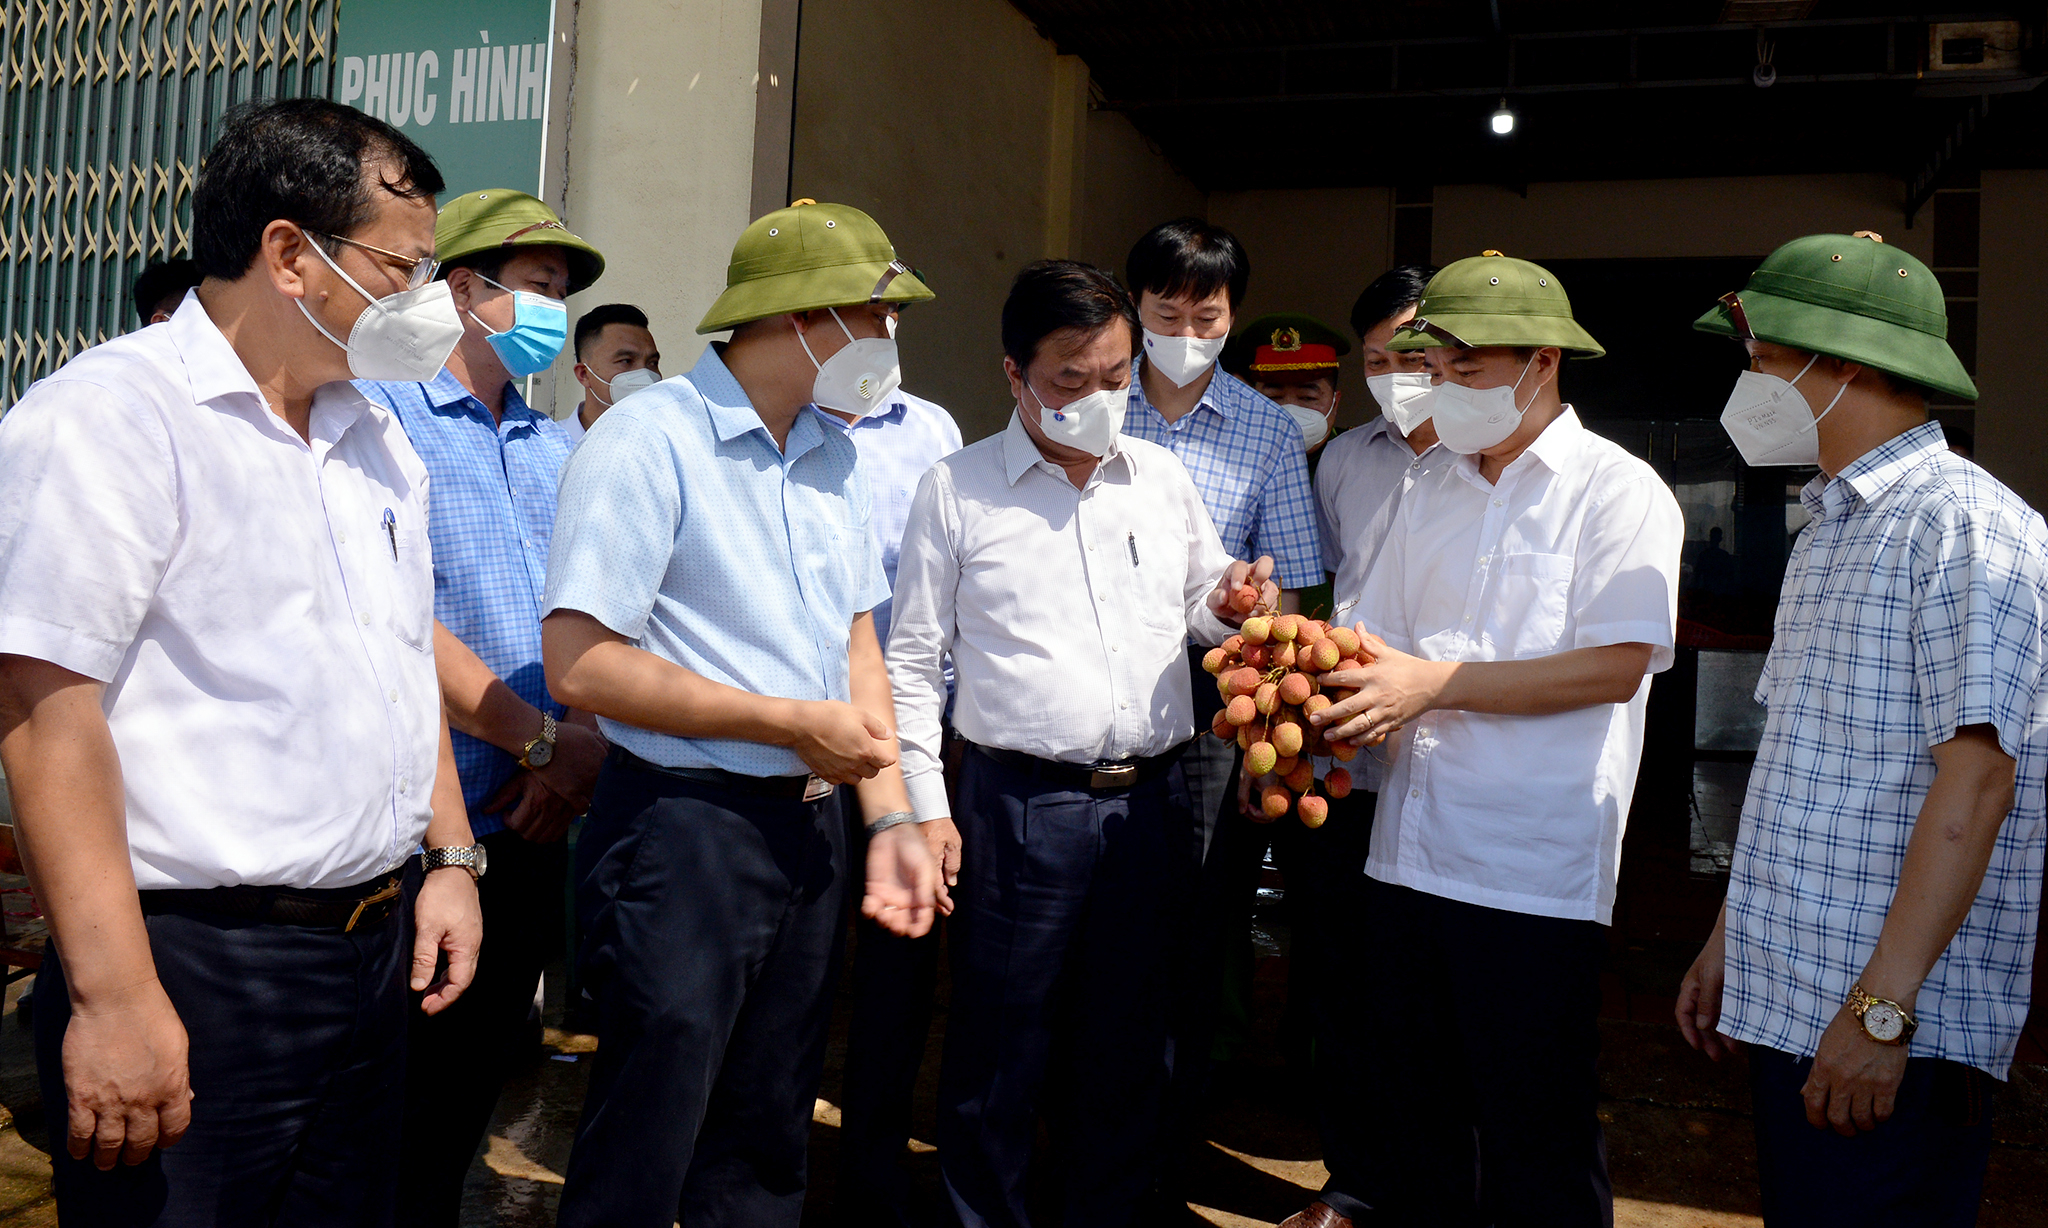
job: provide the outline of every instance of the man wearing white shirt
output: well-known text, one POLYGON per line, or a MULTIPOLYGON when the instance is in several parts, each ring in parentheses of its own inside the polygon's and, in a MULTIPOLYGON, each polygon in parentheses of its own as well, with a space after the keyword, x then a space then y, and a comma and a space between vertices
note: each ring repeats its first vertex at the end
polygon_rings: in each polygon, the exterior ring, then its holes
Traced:
POLYGON ((1166 448, 1119 435, 1139 321, 1129 299, 1106 272, 1071 261, 1040 261, 1019 274, 1003 310, 1004 363, 1018 407, 1005 431, 944 459, 923 478, 904 534, 888 657, 907 786, 920 821, 951 815, 939 758, 945 654, 952 652, 958 684, 954 728, 970 744, 961 784, 962 869, 951 938, 953 989, 940 1093, 939 1148, 949 1197, 967 1227, 1026 1225, 1025 1175, 1056 1030, 1064 1060, 1056 1075, 1063 1120, 1056 1142, 1067 1226, 1130 1224, 1156 1172, 1171 929, 1192 874, 1181 839, 1193 814, 1177 758, 1195 731, 1184 640, 1218 643, 1229 631, 1216 613, 1227 589, 1249 581, 1277 605, 1268 559, 1251 568, 1228 559, 1189 475, 1166 448))
POLYGON ((486 869, 471 840, 435 676, 426 472, 395 417, 362 397, 349 377, 424 379, 437 371, 462 331, 444 283, 432 283, 437 169, 406 136, 355 109, 308 97, 254 105, 228 117, 194 192, 194 254, 206 277, 169 321, 91 349, 33 388, 0 424, 0 472, 37 475, 0 490, 0 743, 24 857, 53 934, 34 1011, 38 1067, 52 1122, 54 1191, 66 1223, 389 1225, 394 1211, 408 982, 435 1014, 469 984, 481 935, 475 879, 486 869), (424 880, 406 865, 424 842, 424 880))
POLYGON ((1563 287, 1542 267, 1490 253, 1442 269, 1391 349, 1423 349, 1434 382, 1427 406, 1442 444, 1459 458, 1409 489, 1357 609, 1376 663, 1325 679, 1359 692, 1313 717, 1331 737, 1379 739, 1388 765, 1367 865, 1363 947, 1356 974, 1372 1004, 1358 1019, 1360 1064, 1343 1087, 1354 1098, 1355 1144, 1327 1158, 1332 1175, 1320 1201, 1287 1223, 1295 1228, 1341 1228, 1370 1213, 1373 1224, 1605 1225, 1613 1218, 1596 1105, 1597 1003, 1627 809, 1640 760, 1649 676, 1671 663, 1682 518, 1672 494, 1646 463, 1586 430, 1556 389, 1563 351, 1596 357, 1604 351, 1574 320, 1563 287))
POLYGON ((573 329, 572 348, 576 361, 572 372, 585 393, 575 412, 560 421, 573 444, 579 441, 600 416, 626 395, 660 381, 660 355, 643 310, 629 304, 608 302, 579 315, 573 329))

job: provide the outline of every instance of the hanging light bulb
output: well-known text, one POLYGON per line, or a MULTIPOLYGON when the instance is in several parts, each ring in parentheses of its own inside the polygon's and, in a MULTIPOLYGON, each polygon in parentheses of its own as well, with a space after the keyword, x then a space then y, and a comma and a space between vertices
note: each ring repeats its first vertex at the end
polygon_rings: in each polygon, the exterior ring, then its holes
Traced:
POLYGON ((1489 121, 1491 132, 1498 136, 1506 136, 1512 134, 1517 124, 1517 114, 1508 107, 1503 97, 1499 106, 1491 115, 1489 121))

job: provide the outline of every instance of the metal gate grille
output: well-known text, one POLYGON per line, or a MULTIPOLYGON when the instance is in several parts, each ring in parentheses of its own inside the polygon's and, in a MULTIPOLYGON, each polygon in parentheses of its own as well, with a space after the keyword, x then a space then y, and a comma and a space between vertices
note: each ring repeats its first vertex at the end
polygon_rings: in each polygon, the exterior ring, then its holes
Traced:
POLYGON ((225 108, 253 97, 329 95, 337 0, 0 0, 0 279, 0 411, 13 404, 29 385, 82 350, 136 326, 129 288, 147 262, 189 254, 192 191, 201 158, 225 108))

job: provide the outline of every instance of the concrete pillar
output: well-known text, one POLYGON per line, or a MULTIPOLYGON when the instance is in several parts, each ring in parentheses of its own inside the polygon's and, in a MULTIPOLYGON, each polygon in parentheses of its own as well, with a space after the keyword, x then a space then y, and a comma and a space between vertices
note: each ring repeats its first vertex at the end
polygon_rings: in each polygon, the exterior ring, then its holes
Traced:
MULTIPOLYGON (((794 83, 778 74, 774 85, 760 69, 772 49, 763 43, 764 9, 768 9, 770 42, 781 36, 793 47, 795 0, 640 0, 631 4, 589 3, 560 7, 574 14, 565 52, 558 47, 558 80, 567 71, 561 179, 548 188, 572 229, 607 253, 607 271, 599 283, 569 301, 571 318, 602 302, 630 302, 647 311, 667 375, 688 370, 703 347, 694 327, 722 288, 732 243, 753 215, 757 166, 757 95, 786 98, 794 83)), ((536 380, 536 403, 560 415, 571 411, 582 395, 572 376, 573 355, 565 350, 550 374, 536 380)), ((781 147, 768 150, 766 174, 777 181, 787 177, 786 119, 781 147)))

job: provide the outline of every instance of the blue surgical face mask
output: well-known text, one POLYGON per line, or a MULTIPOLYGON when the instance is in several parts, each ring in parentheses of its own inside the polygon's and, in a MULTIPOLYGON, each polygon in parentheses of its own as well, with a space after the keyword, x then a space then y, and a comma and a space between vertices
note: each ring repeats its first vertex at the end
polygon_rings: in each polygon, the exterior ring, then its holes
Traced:
POLYGON ((568 332, 568 319, 565 302, 529 291, 517 291, 477 272, 478 279, 515 296, 515 313, 513 327, 501 332, 492 330, 471 312, 469 316, 489 333, 488 340, 510 374, 516 378, 535 374, 547 368, 564 349, 568 332))

